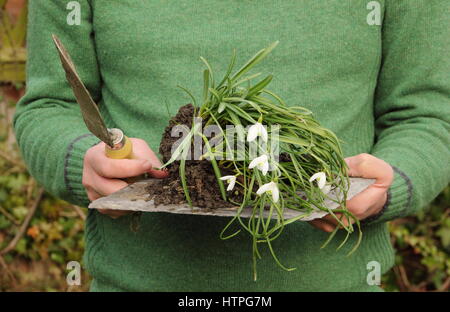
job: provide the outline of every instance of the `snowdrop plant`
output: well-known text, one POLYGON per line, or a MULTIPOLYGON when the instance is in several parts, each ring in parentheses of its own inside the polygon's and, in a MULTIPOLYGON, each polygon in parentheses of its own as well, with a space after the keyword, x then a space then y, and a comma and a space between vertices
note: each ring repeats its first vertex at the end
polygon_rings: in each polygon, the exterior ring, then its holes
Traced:
POLYGON ((264 141, 267 142, 268 138, 268 134, 267 131, 263 125, 259 122, 257 122, 249 128, 247 137, 247 141, 249 142, 253 142, 259 136, 261 136, 264 141))
POLYGON ((262 194, 267 193, 271 195, 274 203, 277 203, 279 199, 279 190, 277 184, 274 182, 272 181, 263 185, 257 190, 256 194, 261 196, 262 194))
POLYGON ((250 163, 248 167, 250 169, 256 168, 260 170, 264 176, 266 175, 269 169, 269 160, 267 155, 263 154, 263 155, 253 159, 250 163))
MULTIPOLYGON (((283 265, 276 255, 272 242, 283 233, 285 226, 319 212, 333 215, 346 235, 339 248, 346 242, 350 234, 355 231, 355 224, 359 234, 359 240, 350 253, 355 250, 361 239, 361 233, 358 220, 348 211, 345 204, 348 187, 347 169, 339 143, 334 133, 320 125, 310 111, 294 103, 286 103, 276 94, 267 88, 273 77, 269 75, 253 84, 261 74, 247 74, 251 69, 265 58, 277 46, 277 42, 261 50, 235 72, 233 72, 236 58, 234 50, 230 64, 223 78, 217 83, 211 66, 205 59, 201 58, 206 67, 203 73, 204 82, 203 95, 200 105, 189 91, 181 87, 190 97, 196 109, 195 117, 201 117, 205 125, 216 125, 221 132, 213 139, 220 138, 220 143, 212 147, 208 138, 194 125, 189 133, 175 151, 165 167, 180 157, 180 175, 187 202, 191 204, 184 171, 185 165, 185 157, 195 134, 203 138, 223 199, 237 205, 236 214, 222 231, 220 236, 223 240, 235 237, 242 232, 248 233, 253 241, 253 258, 254 276, 256 280, 256 262, 261 256, 259 249, 260 244, 266 244, 277 264, 285 270, 294 270, 283 265), (245 142, 245 158, 241 160, 225 132, 227 125, 233 125, 237 131, 236 136, 245 142), (279 161, 274 160, 271 144, 259 144, 273 141, 272 125, 278 125, 276 136, 279 148, 279 161), (340 208, 333 210, 328 209, 323 203, 326 198, 337 202, 340 208), (285 219, 284 212, 289 209, 301 212, 296 218, 285 219), (233 191, 241 194, 242 201, 234 202, 230 195, 233 191), (245 209, 251 209, 250 218, 240 216, 245 209), (339 198, 327 196, 337 190, 343 195, 339 198), (238 223, 240 229, 229 233, 233 223, 238 223), (256 157, 251 157, 251 148, 256 148, 257 153, 256 157), (342 223, 342 218, 354 221, 347 224, 342 223), (336 215, 337 211, 342 214, 341 219, 336 215), (223 186, 224 181, 228 183, 227 189, 223 186), (222 171, 233 174, 222 175, 222 171)), ((338 231, 337 227, 322 247, 325 247, 338 231)))
POLYGON ((327 184, 326 174, 323 172, 318 172, 311 176, 311 177, 308 182, 312 182, 317 180, 317 185, 320 190, 325 194, 327 194, 329 193, 331 189, 330 185, 327 184))
POLYGON ((233 190, 236 182, 236 176, 232 176, 228 175, 230 176, 224 176, 219 179, 228 183, 227 191, 229 191, 233 190))

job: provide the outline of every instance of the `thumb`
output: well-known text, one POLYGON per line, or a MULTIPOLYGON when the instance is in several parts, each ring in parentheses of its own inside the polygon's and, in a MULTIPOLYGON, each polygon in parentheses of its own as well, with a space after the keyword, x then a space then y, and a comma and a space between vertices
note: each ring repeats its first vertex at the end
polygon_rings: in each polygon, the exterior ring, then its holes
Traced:
POLYGON ((168 176, 168 173, 166 169, 160 170, 155 168, 162 167, 162 164, 156 155, 153 151, 143 139, 132 138, 133 146, 133 156, 136 158, 149 160, 152 166, 146 171, 149 175, 155 178, 164 178, 168 176))
POLYGON ((376 179, 376 183, 372 186, 388 186, 391 184, 393 177, 393 172, 392 168, 389 164, 382 160, 376 157, 369 154, 361 154, 346 158, 345 161, 349 168, 348 174, 352 177, 358 177, 370 179, 376 179))

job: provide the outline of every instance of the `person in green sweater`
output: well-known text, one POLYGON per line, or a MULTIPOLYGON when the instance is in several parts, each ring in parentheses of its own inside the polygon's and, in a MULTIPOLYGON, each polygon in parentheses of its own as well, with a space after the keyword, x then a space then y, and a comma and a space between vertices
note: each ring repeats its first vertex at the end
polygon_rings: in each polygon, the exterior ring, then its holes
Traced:
POLYGON ((277 0, 242 1, 204 0, 190 1, 80 0, 76 1, 34 0, 29 3, 27 91, 18 104, 14 124, 17 139, 24 159, 32 175, 51 193, 72 203, 84 206, 96 198, 110 194, 126 185, 120 178, 146 173, 162 179, 165 174, 151 169, 160 165, 156 154, 163 130, 169 121, 166 104, 173 113, 189 101, 177 85, 202 92, 201 55, 219 70, 225 71, 232 49, 237 48, 239 64, 270 43, 279 40, 280 44, 257 69, 276 76, 270 87, 290 105, 300 105, 312 110, 316 118, 339 137, 352 175, 378 179, 376 184, 348 202, 349 209, 363 222, 363 239, 357 251, 347 258, 347 253, 357 238, 356 233, 343 248, 335 250, 346 234, 339 232, 326 249, 319 248, 336 224, 328 216, 310 223, 298 222, 289 225, 273 245, 283 263, 297 269, 288 273, 276 266, 268 250, 261 248, 262 259, 258 261, 258 281, 252 280, 251 241, 243 235, 224 241, 218 238, 228 218, 150 213, 142 214, 139 232, 130 231, 131 216, 90 210, 86 224, 84 264, 93 278, 91 291, 380 291, 377 281, 367 278, 375 262, 383 274, 393 266, 394 257, 386 222, 415 213, 424 207, 450 182, 450 35, 450 2, 446 0, 313 1, 277 0), (82 79, 98 104, 107 126, 120 128, 132 139, 140 160, 111 160, 104 156, 102 143, 87 130, 51 39, 54 32, 70 52, 82 79))

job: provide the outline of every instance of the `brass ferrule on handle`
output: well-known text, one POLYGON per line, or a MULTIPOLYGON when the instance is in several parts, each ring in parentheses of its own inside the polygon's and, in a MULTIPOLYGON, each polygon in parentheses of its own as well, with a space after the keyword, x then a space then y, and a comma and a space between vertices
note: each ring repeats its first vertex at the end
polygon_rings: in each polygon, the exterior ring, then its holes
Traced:
MULTIPOLYGON (((115 159, 131 159, 135 158, 133 155, 133 148, 131 140, 126 136, 123 133, 120 129, 114 128, 110 128, 108 131, 112 139, 113 143, 113 147, 106 145, 105 148, 105 153, 108 158, 115 159)), ((134 177, 126 178, 122 179, 129 184, 131 184, 146 178, 146 174, 134 177)))
POLYGON ((125 136, 121 130, 116 128, 112 128, 107 130, 110 134, 113 142, 113 147, 106 145, 105 149, 106 157, 114 159, 133 159, 133 152, 132 143, 129 138, 125 136))

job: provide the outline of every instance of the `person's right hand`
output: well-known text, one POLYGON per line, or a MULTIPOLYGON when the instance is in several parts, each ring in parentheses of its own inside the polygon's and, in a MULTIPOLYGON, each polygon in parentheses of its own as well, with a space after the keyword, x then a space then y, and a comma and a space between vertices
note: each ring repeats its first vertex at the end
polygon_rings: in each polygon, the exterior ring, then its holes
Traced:
MULTIPOLYGON (((136 138, 130 138, 133 145, 133 155, 136 159, 114 159, 108 158, 105 154, 105 143, 102 142, 88 149, 84 157, 82 183, 86 190, 89 200, 93 201, 99 198, 113 193, 123 188, 128 185, 122 178, 134 177, 146 173, 155 178, 164 178, 168 176, 168 171, 152 169, 162 166, 160 161, 144 140, 136 138)), ((131 212, 126 211, 105 209, 99 211, 113 218, 117 218, 131 212)))

